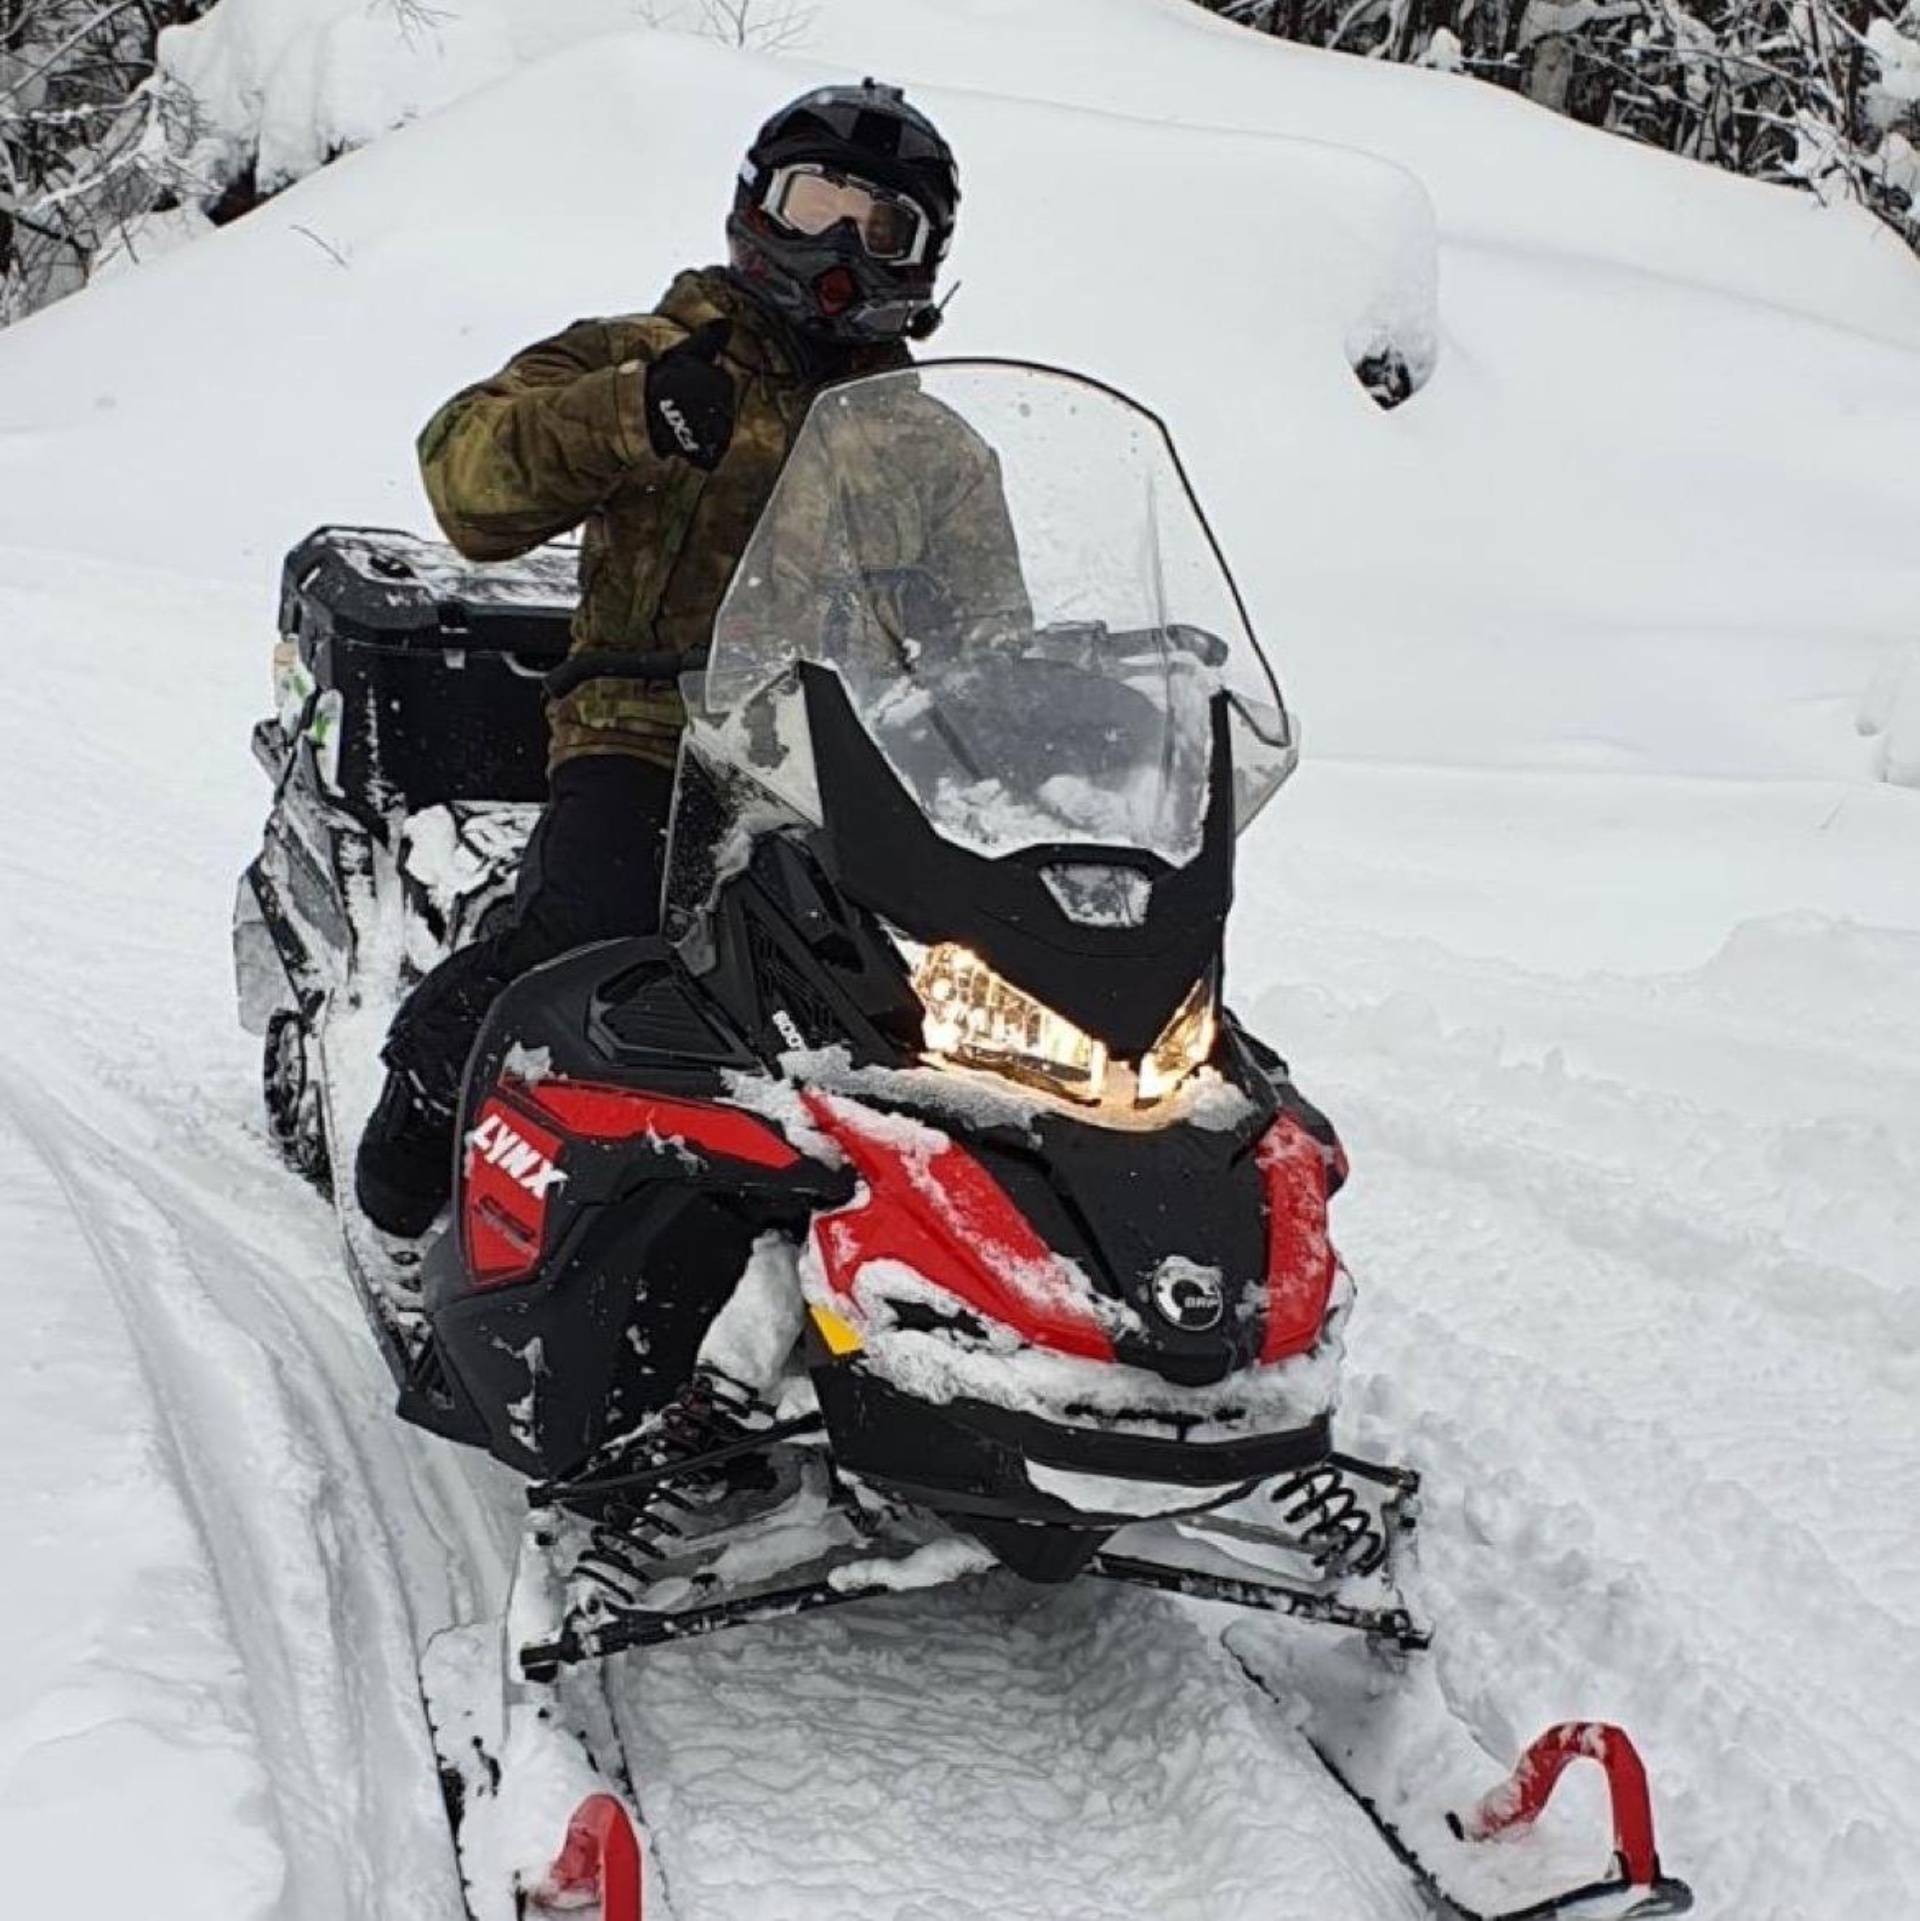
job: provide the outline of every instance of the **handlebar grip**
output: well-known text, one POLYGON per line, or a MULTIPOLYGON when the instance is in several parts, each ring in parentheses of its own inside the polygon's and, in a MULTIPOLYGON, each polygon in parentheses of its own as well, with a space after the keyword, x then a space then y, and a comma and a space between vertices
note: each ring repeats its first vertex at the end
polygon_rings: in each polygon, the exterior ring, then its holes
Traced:
POLYGON ((660 650, 645 652, 630 652, 590 649, 577 653, 546 675, 542 686, 548 700, 559 700, 593 679, 613 678, 673 682, 685 671, 705 666, 708 656, 706 648, 683 650, 660 650))

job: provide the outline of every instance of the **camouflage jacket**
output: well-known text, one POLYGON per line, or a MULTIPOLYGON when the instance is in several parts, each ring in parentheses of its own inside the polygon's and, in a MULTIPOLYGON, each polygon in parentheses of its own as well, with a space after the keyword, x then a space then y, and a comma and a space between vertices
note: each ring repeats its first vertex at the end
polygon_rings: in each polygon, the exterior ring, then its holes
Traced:
MULTIPOLYGON (((810 369, 786 327, 720 270, 682 272, 655 313, 581 321, 516 355, 500 373, 457 394, 435 414, 420 436, 419 453, 428 496, 448 540, 475 561, 511 558, 578 526, 582 531, 579 602, 573 624, 573 650, 683 651, 705 644, 719 603, 823 375, 810 369), (719 316, 734 322, 721 366, 735 381, 736 427, 728 452, 711 475, 651 452, 643 414, 646 363, 719 316)), ((549 705, 552 765, 582 755, 625 752, 672 766, 686 712, 673 684, 599 677, 549 705)), ((832 369, 833 378, 908 364, 904 348, 876 348, 832 369)))

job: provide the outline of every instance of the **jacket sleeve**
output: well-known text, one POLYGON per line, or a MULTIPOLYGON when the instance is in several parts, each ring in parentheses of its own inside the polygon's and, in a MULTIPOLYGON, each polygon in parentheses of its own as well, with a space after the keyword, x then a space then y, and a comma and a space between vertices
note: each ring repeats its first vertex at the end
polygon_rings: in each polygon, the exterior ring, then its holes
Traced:
POLYGON ((655 462, 642 425, 644 360, 621 360, 606 322, 582 321, 518 354, 500 373, 455 395, 430 420, 417 441, 422 474, 436 518, 451 543, 470 560, 509 559, 577 525, 636 465, 655 462))

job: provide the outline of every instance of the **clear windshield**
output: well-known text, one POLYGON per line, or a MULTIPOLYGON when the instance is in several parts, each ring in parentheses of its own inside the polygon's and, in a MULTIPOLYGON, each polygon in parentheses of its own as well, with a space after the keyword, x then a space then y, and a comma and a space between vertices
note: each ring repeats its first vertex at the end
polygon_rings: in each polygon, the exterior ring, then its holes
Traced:
POLYGON ((1200 850, 1209 790, 1214 694, 1231 696, 1236 817, 1243 826, 1292 770, 1292 727, 1161 424, 1118 394, 1064 373, 1009 363, 949 361, 829 388, 813 405, 719 612, 698 724, 710 745, 809 819, 820 819, 818 789, 794 664, 810 660, 836 672, 859 720, 940 834, 976 852, 996 856, 1051 842, 1144 849, 1180 866, 1200 850))

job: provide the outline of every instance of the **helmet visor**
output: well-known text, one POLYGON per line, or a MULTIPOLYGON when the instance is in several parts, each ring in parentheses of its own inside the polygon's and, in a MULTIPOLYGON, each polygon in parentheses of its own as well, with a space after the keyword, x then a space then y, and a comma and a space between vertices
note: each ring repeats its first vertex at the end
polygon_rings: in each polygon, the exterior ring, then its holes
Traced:
POLYGON ((810 237, 822 235, 844 221, 852 221, 867 253, 877 260, 897 265, 919 264, 925 254, 932 226, 924 211, 910 199, 854 177, 838 174, 815 163, 801 163, 779 168, 772 177, 763 204, 768 215, 791 232, 810 237))

